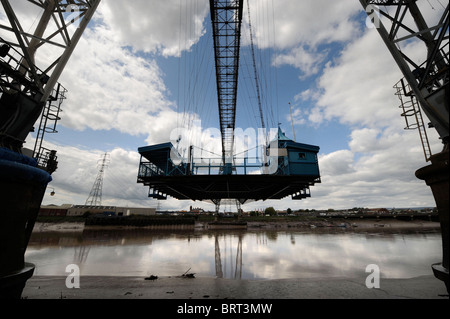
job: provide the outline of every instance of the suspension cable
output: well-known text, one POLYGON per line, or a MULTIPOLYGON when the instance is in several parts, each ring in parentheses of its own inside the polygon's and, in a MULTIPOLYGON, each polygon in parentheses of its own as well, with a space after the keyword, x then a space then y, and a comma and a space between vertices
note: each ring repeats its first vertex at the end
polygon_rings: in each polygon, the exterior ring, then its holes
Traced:
POLYGON ((247 1, 249 30, 250 39, 251 47, 252 62, 253 62, 254 75, 256 87, 258 103, 262 128, 263 130, 265 129, 265 125, 262 108, 261 101, 259 82, 257 70, 256 65, 255 53, 253 39, 251 20, 250 7, 249 1, 247 1))

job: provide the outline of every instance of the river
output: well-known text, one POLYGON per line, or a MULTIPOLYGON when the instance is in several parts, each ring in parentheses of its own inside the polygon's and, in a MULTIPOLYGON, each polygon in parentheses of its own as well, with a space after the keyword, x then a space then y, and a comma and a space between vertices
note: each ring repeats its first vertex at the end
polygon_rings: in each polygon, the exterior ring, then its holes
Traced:
POLYGON ((323 278, 352 277, 365 275, 367 265, 374 264, 379 267, 382 278, 408 278, 426 275, 432 275, 431 264, 442 261, 441 235, 439 230, 427 230, 419 232, 403 231, 377 231, 357 232, 342 230, 327 231, 310 229, 278 230, 214 230, 158 231, 145 229, 123 230, 86 230, 75 232, 47 232, 33 233, 25 255, 26 262, 34 263, 36 267, 34 275, 38 276, 67 275, 66 267, 71 264, 79 265, 81 276, 179 276, 185 273, 194 273, 196 277, 217 277, 241 279, 323 278))

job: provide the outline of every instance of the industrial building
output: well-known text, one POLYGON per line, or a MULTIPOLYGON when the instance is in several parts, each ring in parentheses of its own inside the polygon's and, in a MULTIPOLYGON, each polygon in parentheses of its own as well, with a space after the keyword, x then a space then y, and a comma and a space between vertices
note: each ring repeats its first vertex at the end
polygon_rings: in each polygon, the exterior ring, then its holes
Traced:
POLYGON ((75 205, 69 204, 64 204, 60 206, 53 205, 41 206, 39 216, 81 216, 86 213, 97 214, 105 214, 114 216, 146 215, 144 216, 155 215, 156 213, 156 208, 146 208, 130 207, 108 206, 75 205))

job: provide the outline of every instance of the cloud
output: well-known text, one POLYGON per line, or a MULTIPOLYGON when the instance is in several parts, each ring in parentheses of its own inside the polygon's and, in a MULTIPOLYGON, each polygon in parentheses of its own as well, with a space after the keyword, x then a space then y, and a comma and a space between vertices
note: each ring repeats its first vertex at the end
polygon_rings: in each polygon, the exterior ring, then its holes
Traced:
POLYGON ((277 67, 284 65, 290 65, 295 67, 302 71, 302 75, 301 78, 305 78, 312 75, 316 74, 320 71, 320 67, 321 63, 325 60, 327 54, 324 52, 310 52, 301 46, 297 48, 291 49, 288 53, 284 54, 280 54, 275 57, 273 61, 273 65, 277 67))
POLYGON ((142 51, 154 53, 159 53, 165 56, 180 56, 181 52, 185 50, 189 50, 199 39, 205 32, 204 25, 204 21, 209 11, 209 6, 206 0, 183 1, 177 0, 167 0, 163 1, 157 0, 137 0, 133 1, 133 5, 126 1, 118 0, 103 1, 99 9, 99 12, 105 23, 114 28, 117 42, 123 45, 130 46, 136 51, 142 51))
MULTIPOLYGON (((315 0, 299 1, 279 0, 275 1, 267 0, 259 0, 261 1, 250 2, 252 28, 255 30, 254 35, 255 41, 260 48, 265 48, 274 46, 280 49, 290 49, 298 47, 298 44, 305 44, 313 47, 319 44, 346 41, 351 40, 358 31, 354 20, 350 19, 357 12, 362 11, 360 5, 351 0, 337 1, 315 0)), ((248 21, 247 15, 244 15, 244 21, 248 21)))
MULTIPOLYGON (((290 65, 302 71, 301 79, 316 74, 321 70, 322 64, 329 52, 318 47, 336 42, 342 43, 351 40, 359 33, 358 25, 352 17, 361 10, 357 3, 350 1, 331 2, 327 1, 293 1, 283 0, 277 1, 261 0, 250 4, 252 29, 254 34, 254 42, 261 49, 274 48, 278 50, 272 61, 274 66, 290 65)), ((244 17, 244 31, 247 27, 248 18, 246 13, 244 17)), ((243 44, 248 44, 249 40, 244 38, 243 44)))
POLYGON ((380 129, 376 129, 362 128, 364 129, 354 130, 351 134, 351 140, 349 144, 350 148, 353 152, 374 152, 380 149, 381 145, 380 140, 377 139, 380 132, 380 129))
POLYGON ((162 78, 162 73, 155 61, 150 59, 144 59, 133 54, 125 48, 119 46, 114 40, 114 33, 103 26, 98 26, 93 29, 86 30, 67 66, 61 80, 68 89, 68 98, 64 105, 64 115, 62 124, 73 129, 81 129, 88 127, 98 130, 107 130, 115 127, 122 132, 134 135, 146 132, 149 125, 146 120, 151 118, 151 115, 170 108, 173 104, 165 98, 166 89, 162 78), (132 125, 128 122, 130 117, 140 118, 139 122, 132 125))
MULTIPOLYGON (((55 196, 50 196, 49 190, 43 200, 43 205, 54 204, 60 205, 66 203, 83 205, 87 199, 99 171, 99 164, 105 151, 98 149, 85 149, 64 145, 59 145, 46 142, 46 147, 53 149, 57 149, 57 154, 59 163, 58 168, 52 175, 53 179, 48 188, 55 189, 55 196)), ((119 147, 115 147, 108 151, 109 156, 108 164, 103 174, 102 201, 102 205, 124 206, 137 207, 156 207, 158 203, 154 200, 148 198, 148 188, 142 185, 137 183, 137 174, 140 156, 138 152, 126 150, 119 147)), ((190 202, 178 201, 170 198, 163 204, 176 209, 184 209, 190 202)))
POLYGON ((329 120, 336 119, 345 124, 371 127, 380 125, 385 126, 392 124, 392 119, 398 119, 399 111, 396 107, 400 104, 392 87, 401 77, 400 71, 379 37, 376 31, 368 31, 361 37, 348 44, 335 63, 328 62, 320 79, 318 87, 322 91, 316 105, 317 110, 323 114, 323 119, 329 120))
POLYGON ((292 122, 291 121, 291 119, 293 123, 298 125, 302 125, 307 123, 307 115, 304 113, 307 113, 300 108, 299 108, 291 106, 292 112, 291 114, 286 114, 285 118, 288 123, 292 122))
POLYGON ((343 175, 351 173, 355 171, 353 167, 354 163, 354 154, 348 150, 341 150, 328 154, 322 155, 319 159, 321 175, 338 176, 343 175))

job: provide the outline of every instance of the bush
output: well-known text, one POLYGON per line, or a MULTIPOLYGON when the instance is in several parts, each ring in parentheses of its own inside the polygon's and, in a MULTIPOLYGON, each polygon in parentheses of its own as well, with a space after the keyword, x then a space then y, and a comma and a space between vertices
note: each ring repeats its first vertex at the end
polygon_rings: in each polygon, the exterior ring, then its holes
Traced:
POLYGON ((265 214, 268 215, 272 216, 276 215, 276 211, 273 207, 269 207, 265 209, 265 214))

